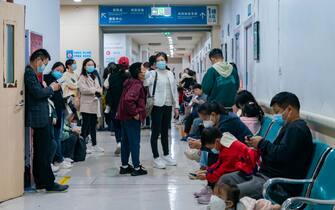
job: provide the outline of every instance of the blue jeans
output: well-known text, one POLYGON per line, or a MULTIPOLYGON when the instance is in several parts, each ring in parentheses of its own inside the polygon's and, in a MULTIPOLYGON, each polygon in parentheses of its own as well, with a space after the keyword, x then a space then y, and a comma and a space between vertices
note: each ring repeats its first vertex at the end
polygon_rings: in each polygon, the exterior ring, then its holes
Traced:
POLYGON ((122 134, 121 149, 121 158, 122 164, 123 166, 127 166, 129 162, 129 157, 131 153, 131 155, 134 168, 138 168, 140 165, 140 146, 141 122, 136 120, 127 120, 125 121, 121 121, 122 134))
POLYGON ((64 125, 64 111, 63 111, 59 113, 57 117, 59 118, 56 120, 60 120, 60 128, 54 127, 54 139, 57 145, 56 153, 55 156, 54 160, 59 163, 63 162, 64 159, 63 156, 61 142, 61 136, 63 131, 64 125))

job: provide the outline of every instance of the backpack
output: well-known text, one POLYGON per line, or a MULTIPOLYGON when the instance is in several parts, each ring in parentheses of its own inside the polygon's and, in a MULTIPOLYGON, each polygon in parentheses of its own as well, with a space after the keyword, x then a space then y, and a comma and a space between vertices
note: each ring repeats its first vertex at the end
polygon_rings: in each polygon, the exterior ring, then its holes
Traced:
POLYGON ((86 145, 86 141, 80 136, 75 146, 74 155, 74 159, 72 159, 76 162, 83 161, 85 161, 86 157, 86 151, 87 147, 86 145))

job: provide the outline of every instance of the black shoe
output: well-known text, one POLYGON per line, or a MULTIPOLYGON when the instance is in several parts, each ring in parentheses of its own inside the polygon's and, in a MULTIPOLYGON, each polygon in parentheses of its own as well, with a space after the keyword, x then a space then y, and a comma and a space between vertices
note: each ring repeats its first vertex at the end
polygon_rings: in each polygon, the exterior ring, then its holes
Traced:
POLYGON ((122 175, 127 174, 132 174, 134 170, 133 166, 132 166, 128 164, 128 167, 126 168, 120 167, 120 172, 118 172, 122 175))
POLYGON ((131 174, 131 176, 136 176, 147 175, 148 174, 147 170, 144 170, 146 169, 142 166, 140 166, 138 170, 134 170, 131 174))
POLYGON ((57 183, 54 183, 51 187, 47 187, 46 190, 48 192, 64 192, 70 187, 67 185, 61 185, 57 183))

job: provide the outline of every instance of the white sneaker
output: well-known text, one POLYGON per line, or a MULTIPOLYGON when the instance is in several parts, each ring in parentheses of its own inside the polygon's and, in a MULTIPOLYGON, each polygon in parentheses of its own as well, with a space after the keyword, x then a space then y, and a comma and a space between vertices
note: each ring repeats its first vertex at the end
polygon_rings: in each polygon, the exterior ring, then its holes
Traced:
POLYGON ((86 153, 87 154, 92 154, 92 150, 88 147, 87 146, 86 153))
POLYGON ((59 171, 60 169, 60 167, 53 164, 51 164, 51 166, 53 173, 55 173, 59 171))
POLYGON ((164 162, 161 158, 155 158, 153 162, 154 162, 154 168, 163 169, 167 168, 166 167, 166 164, 164 162))
POLYGON ((64 158, 64 161, 69 163, 73 163, 75 161, 70 158, 64 158))
POLYGON ((165 163, 167 166, 176 166, 177 164, 175 160, 170 156, 169 155, 167 156, 163 156, 162 159, 165 163))
POLYGON ((59 165, 60 169, 69 169, 73 167, 73 165, 72 164, 65 161, 64 161, 60 164, 59 165))
POLYGON ((97 146, 92 146, 92 152, 104 152, 104 149, 96 145, 97 146))

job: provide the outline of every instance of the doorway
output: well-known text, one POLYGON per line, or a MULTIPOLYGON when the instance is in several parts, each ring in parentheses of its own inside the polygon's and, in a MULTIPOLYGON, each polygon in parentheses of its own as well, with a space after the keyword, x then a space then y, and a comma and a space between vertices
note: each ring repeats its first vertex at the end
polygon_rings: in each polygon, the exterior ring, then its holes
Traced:
POLYGON ((0 2, 0 78, 4 78, 0 80, 0 115, 2 119, 0 122, 0 163, 1 168, 0 173, 0 202, 23 195, 24 183, 24 108, 23 78, 25 58, 25 50, 24 7, 12 3, 0 2))
POLYGON ((245 43, 246 51, 246 60, 245 65, 246 71, 245 70, 246 79, 245 77, 246 88, 247 90, 252 92, 253 90, 253 77, 254 73, 253 50, 253 34, 252 25, 250 24, 245 28, 246 32, 245 43))

